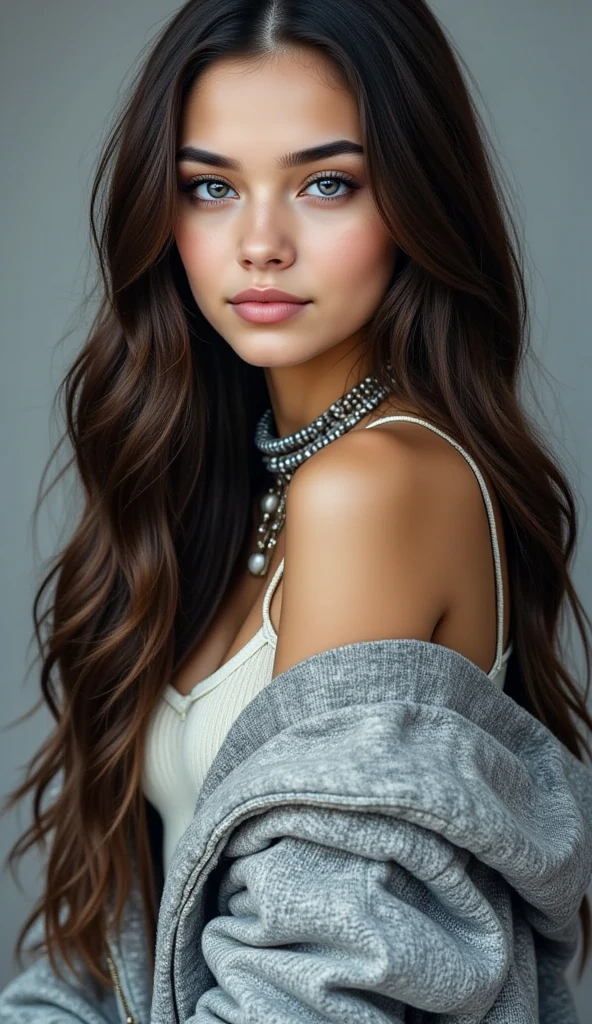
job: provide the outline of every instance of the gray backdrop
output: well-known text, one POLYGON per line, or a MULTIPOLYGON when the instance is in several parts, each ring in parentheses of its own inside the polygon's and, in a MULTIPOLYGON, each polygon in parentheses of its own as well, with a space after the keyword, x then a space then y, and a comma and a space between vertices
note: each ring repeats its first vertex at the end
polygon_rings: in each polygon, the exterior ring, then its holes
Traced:
MULTIPOLYGON (((42 563, 68 531, 61 509, 68 492, 62 487, 53 492, 40 519, 39 550, 32 548, 31 514, 43 466, 61 426, 49 413, 56 387, 89 325, 75 316, 89 270, 87 220, 90 180, 107 121, 140 51, 176 7, 166 0, 52 0, 1 0, 0 37, 2 271, 0 277, 2 318, 0 455, 1 459, 1 724, 5 724, 30 707, 40 691, 36 671, 26 673, 35 649, 27 647, 31 632, 31 603, 42 563)), ((534 348, 546 368, 524 400, 548 432, 576 491, 581 517, 580 542, 574 566, 574 578, 588 610, 592 608, 590 561, 592 539, 587 513, 591 497, 590 323, 589 192, 592 165, 589 123, 592 3, 588 0, 438 0, 433 5, 478 82, 495 145, 516 196, 527 245, 528 275, 532 299, 534 348)), ((22 865, 22 893, 6 871, 0 879, 0 988, 16 973, 11 951, 17 931, 37 895, 39 862, 30 854, 22 865)), ((23 725, 0 734, 1 795, 11 789, 50 726, 49 714, 43 709, 23 725)), ((0 820, 0 859, 28 821, 25 808, 0 820)), ((582 1023, 592 995, 592 962, 579 988, 571 974, 582 1023)))

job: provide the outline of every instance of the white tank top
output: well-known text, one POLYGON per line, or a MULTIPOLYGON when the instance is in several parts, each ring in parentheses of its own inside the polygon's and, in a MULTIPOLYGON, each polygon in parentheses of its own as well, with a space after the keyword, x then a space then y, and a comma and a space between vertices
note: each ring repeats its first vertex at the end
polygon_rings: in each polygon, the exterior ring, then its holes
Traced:
MULTIPOLYGON (((206 774, 231 726, 241 711, 271 679, 277 639, 269 614, 271 599, 283 572, 284 562, 282 558, 265 592, 262 607, 262 625, 255 635, 224 664, 206 678, 195 685, 189 694, 183 696, 171 685, 167 685, 148 727, 143 778, 143 792, 162 817, 164 833, 163 860, 166 874, 174 850, 181 836, 192 820, 199 791, 206 774)), ((492 503, 483 477, 473 459, 453 438, 425 420, 406 415, 383 417, 367 425, 367 429, 391 420, 404 420, 421 424, 438 433, 460 451, 476 474, 485 502, 490 525, 496 581, 497 625, 496 658, 488 677, 503 690, 507 662, 512 650, 512 643, 503 653, 503 592, 498 541, 492 503)))

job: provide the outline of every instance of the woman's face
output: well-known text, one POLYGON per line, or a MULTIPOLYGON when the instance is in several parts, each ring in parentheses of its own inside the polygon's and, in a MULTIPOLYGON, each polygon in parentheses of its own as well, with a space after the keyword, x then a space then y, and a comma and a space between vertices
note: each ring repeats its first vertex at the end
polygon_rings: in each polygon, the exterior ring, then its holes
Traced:
POLYGON ((204 316, 245 362, 262 367, 292 366, 321 357, 336 346, 356 349, 363 339, 362 327, 375 312, 388 286, 396 254, 394 242, 377 212, 370 190, 362 152, 344 152, 283 167, 280 160, 297 151, 345 140, 361 148, 361 134, 355 98, 336 80, 331 64, 315 52, 298 50, 258 60, 221 59, 200 76, 186 102, 180 128, 177 173, 179 187, 175 239, 195 299, 204 316), (308 301, 295 316, 276 323, 256 323, 243 320, 230 300, 239 292, 247 288, 276 287, 308 301), (219 155, 206 161, 186 151, 189 147, 219 155), (208 178, 181 192, 197 174, 208 178), (231 169, 220 164, 220 155, 236 163, 231 169))

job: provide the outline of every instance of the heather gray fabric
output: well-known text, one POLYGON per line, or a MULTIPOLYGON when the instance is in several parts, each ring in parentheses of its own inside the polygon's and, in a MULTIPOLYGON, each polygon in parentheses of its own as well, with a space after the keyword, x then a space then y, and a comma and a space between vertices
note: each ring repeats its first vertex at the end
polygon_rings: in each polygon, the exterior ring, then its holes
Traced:
MULTIPOLYGON (((237 717, 205 779, 192 823, 177 846, 163 890, 158 924, 155 979, 149 977, 137 892, 130 897, 121 934, 109 941, 135 1024, 302 1024, 306 1022, 438 1024, 578 1024, 564 972, 577 948, 579 906, 592 877, 592 770, 580 762, 541 724, 464 657, 439 645, 413 640, 383 640, 349 644, 308 658, 272 680, 237 717)), ((57 983, 42 958, 0 993, 1 1024, 120 1024, 115 999, 57 983)))

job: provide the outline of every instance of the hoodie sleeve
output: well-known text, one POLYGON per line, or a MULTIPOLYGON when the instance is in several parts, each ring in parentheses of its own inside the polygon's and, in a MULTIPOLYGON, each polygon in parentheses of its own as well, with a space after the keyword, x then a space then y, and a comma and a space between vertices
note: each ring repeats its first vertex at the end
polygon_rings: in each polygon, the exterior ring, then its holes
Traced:
MULTIPOLYGON (((17 975, 0 993, 0 1024, 120 1024, 123 1018, 118 1008, 117 998, 114 991, 108 991, 95 980, 84 966, 80 967, 82 982, 72 971, 59 953, 55 955, 64 978, 56 976, 46 952, 37 952, 30 966, 17 975)), ((42 918, 37 918, 28 933, 29 956, 33 946, 44 940, 44 924, 42 918)))
POLYGON ((115 994, 111 992, 93 996, 93 988, 89 978, 88 988, 83 988, 80 983, 71 973, 66 971, 66 980, 61 980, 53 971, 46 955, 42 955, 25 970, 15 977, 0 993, 0 1024, 121 1024, 122 1019, 117 1007, 115 994))
MULTIPOLYGON (((248 727, 254 734, 253 751, 206 792, 170 872, 166 903, 176 909, 161 919, 161 960, 153 1024, 167 1024, 167 1003, 175 997, 183 1024, 432 1024, 577 1024, 578 1018, 564 972, 577 951, 580 927, 579 909, 592 879, 592 772, 545 727, 458 655, 408 641, 403 648, 366 647, 357 659, 345 649, 330 653, 330 680, 318 672, 319 655, 305 680, 301 669, 276 678, 282 688, 271 710, 279 726, 264 742, 266 705, 253 703, 248 727), (298 683, 294 714, 280 715, 298 683)), ((233 744, 244 746, 246 725, 233 744)))
POLYGON ((211 919, 202 931, 202 953, 218 984, 201 995, 190 1024, 273 1024, 331 1022, 342 1024, 417 1024, 428 1019, 450 1023, 470 1020, 503 1024, 577 1024, 578 1018, 563 972, 577 949, 578 923, 573 916, 561 928, 534 930, 526 906, 511 886, 473 855, 416 824, 371 813, 342 811, 294 807, 275 809, 241 827, 226 850, 234 858, 223 875, 218 892, 220 916, 211 919), (537 1001, 542 985, 545 993, 544 1006, 537 1001))

